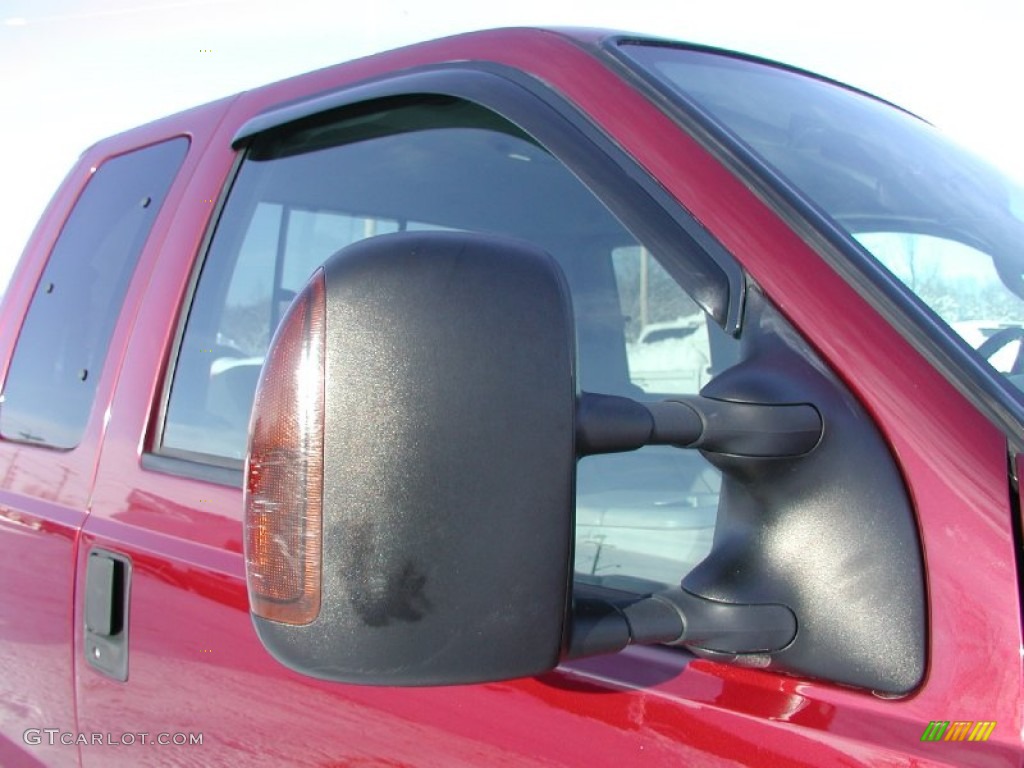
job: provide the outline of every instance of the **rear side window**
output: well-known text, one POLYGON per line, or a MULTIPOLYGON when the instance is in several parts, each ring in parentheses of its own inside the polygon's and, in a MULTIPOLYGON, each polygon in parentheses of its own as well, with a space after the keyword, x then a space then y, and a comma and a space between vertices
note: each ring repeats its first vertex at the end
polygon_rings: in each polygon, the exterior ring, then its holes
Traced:
POLYGON ((96 386, 129 282, 146 239, 187 150, 188 140, 179 138, 109 159, 94 172, 57 240, 29 308, 13 355, 0 406, 0 435, 5 439, 68 449, 79 444, 94 400, 96 386))

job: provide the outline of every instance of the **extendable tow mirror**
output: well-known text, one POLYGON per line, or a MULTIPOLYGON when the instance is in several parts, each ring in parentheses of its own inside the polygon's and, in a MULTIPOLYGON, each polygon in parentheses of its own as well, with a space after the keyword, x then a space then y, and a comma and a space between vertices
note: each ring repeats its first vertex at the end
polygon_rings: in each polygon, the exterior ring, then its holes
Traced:
POLYGON ((563 659, 615 651, 631 643, 669 643, 724 659, 757 658, 791 671, 819 674, 824 660, 853 654, 840 682, 900 692, 919 681, 923 668, 923 595, 903 487, 872 424, 833 381, 784 342, 754 349, 697 395, 650 403, 577 391, 573 316, 565 278, 553 258, 529 244, 476 233, 420 232, 375 237, 352 245, 329 259, 291 304, 270 346, 257 389, 246 464, 245 503, 246 568, 252 618, 261 641, 280 662, 306 675, 359 684, 426 685, 483 682, 543 673, 563 659), (722 496, 713 550, 678 587, 647 595, 630 595, 572 583, 576 460, 583 455, 631 450, 654 443, 699 450, 724 473, 722 496), (845 532, 838 543, 857 556, 805 563, 792 557, 792 540, 831 540, 864 519, 908 552, 872 559, 873 539, 845 532), (848 578, 820 579, 819 570, 854 567, 886 614, 872 625, 860 614, 835 619, 848 578), (888 651, 883 658, 869 643, 880 638, 888 651), (849 627, 847 634, 832 632, 826 622, 849 627), (871 473, 870 487, 859 481, 863 467, 871 473))

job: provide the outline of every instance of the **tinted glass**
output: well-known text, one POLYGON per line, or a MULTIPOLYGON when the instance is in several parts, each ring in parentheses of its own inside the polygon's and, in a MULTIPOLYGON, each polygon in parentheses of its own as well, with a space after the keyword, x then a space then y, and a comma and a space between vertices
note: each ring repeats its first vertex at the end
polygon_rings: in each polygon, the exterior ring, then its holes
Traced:
POLYGON ((58 448, 72 448, 79 443, 91 409, 97 384, 127 287, 143 246, 189 145, 182 137, 110 159, 100 166, 93 174, 70 215, 54 247, 28 311, 14 353, 0 405, 0 433, 5 439, 30 442, 58 448))
POLYGON ((831 82, 765 63, 713 53, 669 47, 629 45, 625 50, 673 91, 761 159, 833 221, 874 258, 1016 388, 1017 398, 1024 382, 1024 187, 952 142, 927 123, 891 105, 831 82))
MULTIPOLYGON (((439 99, 394 107, 257 139, 242 166, 220 220, 195 293, 174 376, 163 433, 163 452, 222 464, 239 465, 245 453, 248 422, 256 383, 269 340, 285 307, 315 268, 332 254, 356 240, 401 230, 442 228, 497 233, 532 242, 556 257, 568 279, 576 321, 581 389, 651 400, 679 392, 695 392, 712 373, 708 322, 684 290, 599 201, 571 171, 519 129, 481 108, 460 101, 439 99)), ((718 475, 696 452, 651 448, 628 455, 587 458, 581 462, 578 486, 577 569, 598 579, 645 578, 665 582, 677 581, 709 549, 717 501, 718 475)))

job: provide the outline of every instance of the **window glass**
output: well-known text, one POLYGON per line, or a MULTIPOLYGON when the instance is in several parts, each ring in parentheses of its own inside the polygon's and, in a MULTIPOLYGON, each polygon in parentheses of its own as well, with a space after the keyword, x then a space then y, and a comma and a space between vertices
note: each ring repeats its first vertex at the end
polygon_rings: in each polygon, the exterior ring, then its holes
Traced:
POLYGON ((182 137, 110 159, 94 171, 57 240, 29 308, 13 355, 0 406, 0 432, 4 439, 29 442, 59 448, 72 448, 79 443, 90 413, 98 381, 127 287, 146 239, 187 150, 188 141, 182 137))
POLYGON ((341 247, 366 237, 397 231, 397 222, 344 215, 328 211, 315 211, 262 202, 256 205, 243 238, 228 288, 224 310, 216 331, 216 342, 223 352, 240 356, 262 356, 268 346, 271 333, 287 306, 318 266, 341 247), (280 275, 267 271, 267 267, 276 268, 276 254, 281 248, 280 275))
MULTIPOLYGON (((520 130, 484 109, 450 98, 397 105, 347 119, 337 118, 255 139, 232 187, 200 277, 181 343, 167 408, 161 449, 164 453, 238 467, 244 455, 249 415, 263 356, 283 309, 319 264, 346 245, 364 238, 410 229, 454 229, 502 234, 532 242, 555 256, 566 276, 574 303, 581 389, 644 399, 697 391, 713 369, 707 323, 684 291, 573 173, 520 130)), ((583 460, 577 485, 579 526, 578 569, 594 579, 677 581, 710 547, 718 489, 717 473, 695 452, 653 449, 583 460)))
POLYGON ((903 284, 1015 387, 1007 389, 1024 401, 1024 355, 1018 355, 1024 335, 1024 286, 1020 255, 1024 232, 1024 186, 948 140, 927 123, 889 104, 831 82, 765 63, 710 52, 652 45, 626 45, 627 55, 759 158, 821 210, 903 284))
POLYGON ((1019 386, 1024 385, 1024 356, 1020 356, 1024 322, 1024 305, 1001 278, 993 262, 975 248, 961 242, 933 235, 904 232, 870 232, 855 236, 888 269, 940 316, 964 341, 983 355, 991 365, 1019 386))
POLYGON ((630 382, 647 393, 698 393, 710 377, 711 356, 706 316, 680 286, 644 248, 636 246, 614 249, 612 255, 621 308, 626 322, 626 348, 630 382))
MULTIPOLYGON (((664 446, 651 446, 632 453, 593 456, 582 459, 578 466, 575 564, 577 577, 620 588, 644 590, 646 580, 671 585, 710 552, 716 519, 721 475, 697 453, 664 446)), ((625 333, 626 360, 633 398, 651 400, 675 394, 695 394, 711 379, 712 361, 707 317, 671 276, 643 247, 635 244, 614 249, 611 253, 625 333)), ((725 349, 717 362, 719 370, 731 363, 735 349, 725 349)))

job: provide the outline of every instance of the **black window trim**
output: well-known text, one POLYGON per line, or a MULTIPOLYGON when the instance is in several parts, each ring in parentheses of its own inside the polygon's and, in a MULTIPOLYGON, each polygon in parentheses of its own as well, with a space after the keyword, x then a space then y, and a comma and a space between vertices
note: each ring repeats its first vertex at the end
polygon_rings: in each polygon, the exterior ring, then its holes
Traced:
MULTIPOLYGON (((595 195, 649 251, 656 255, 671 272, 675 265, 681 286, 708 315, 731 336, 739 333, 746 290, 746 275, 734 257, 686 210, 625 152, 573 105, 530 76, 502 65, 483 63, 461 63, 421 67, 277 106, 248 120, 234 136, 231 146, 240 151, 208 225, 179 314, 175 339, 165 377, 151 446, 143 465, 155 471, 210 481, 210 475, 198 467, 211 467, 238 472, 236 484, 240 487, 243 461, 163 446, 163 434, 178 355, 196 288, 224 207, 244 160, 250 138, 346 107, 364 108, 373 101, 448 96, 474 103, 517 125, 542 145, 595 195), (694 294, 692 280, 704 279, 703 297, 694 294)), ((224 482, 235 476, 217 474, 224 482)))

